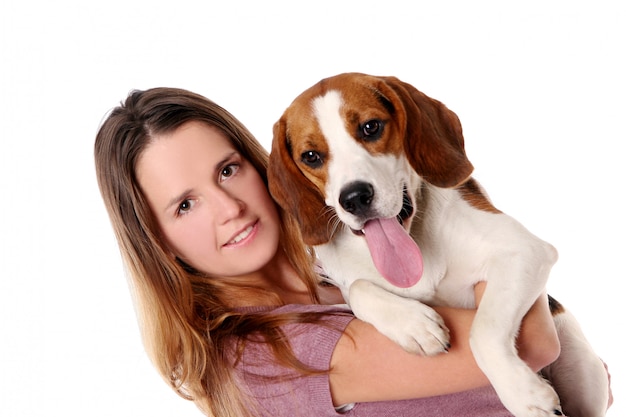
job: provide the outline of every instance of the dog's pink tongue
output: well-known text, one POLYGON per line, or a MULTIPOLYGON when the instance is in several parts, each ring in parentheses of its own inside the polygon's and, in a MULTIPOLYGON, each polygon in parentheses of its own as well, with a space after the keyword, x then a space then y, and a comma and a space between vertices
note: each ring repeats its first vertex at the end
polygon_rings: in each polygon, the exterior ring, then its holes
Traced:
POLYGON ((371 220, 366 223, 363 231, 375 265, 382 276, 395 286, 405 288, 415 285, 422 276, 423 268, 423 262, 421 252, 418 246, 401 225, 395 217, 387 219, 377 219, 371 220))

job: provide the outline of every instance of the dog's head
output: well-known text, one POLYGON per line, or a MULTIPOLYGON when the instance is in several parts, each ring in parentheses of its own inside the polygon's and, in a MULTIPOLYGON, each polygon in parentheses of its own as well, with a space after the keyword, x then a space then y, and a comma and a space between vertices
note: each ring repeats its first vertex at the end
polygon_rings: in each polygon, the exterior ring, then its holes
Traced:
POLYGON ((354 230, 360 230, 368 219, 379 217, 409 217, 412 213, 412 195, 421 180, 440 187, 454 187, 466 180, 474 169, 465 154, 461 125, 457 116, 440 102, 428 97, 410 85, 392 77, 378 77, 354 73, 346 73, 322 80, 296 98, 275 125, 268 175, 270 191, 275 200, 299 222, 306 242, 315 246, 330 241, 336 225, 334 215, 354 230))

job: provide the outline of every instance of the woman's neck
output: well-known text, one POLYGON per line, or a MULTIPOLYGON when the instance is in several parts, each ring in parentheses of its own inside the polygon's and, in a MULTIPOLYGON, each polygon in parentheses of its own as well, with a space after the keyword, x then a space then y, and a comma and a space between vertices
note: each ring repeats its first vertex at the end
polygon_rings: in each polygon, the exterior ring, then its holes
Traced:
POLYGON ((273 306, 285 304, 312 304, 314 301, 306 285, 298 275, 285 256, 277 254, 272 261, 259 270, 252 274, 237 280, 237 284, 233 288, 234 295, 229 298, 229 304, 233 307, 262 306, 273 306))
MULTIPOLYGON (((231 307, 272 306, 287 304, 312 304, 317 303, 306 285, 283 253, 279 252, 270 262, 258 271, 238 281, 236 285, 232 287, 233 294, 227 298, 231 307)), ((321 304, 331 305, 345 303, 340 290, 336 287, 326 284, 320 284, 316 289, 321 304)))
MULTIPOLYGON (((249 287, 233 289, 233 295, 228 297, 230 307, 235 308, 239 307, 262 306, 268 306, 272 307, 285 304, 316 304, 306 288, 299 291, 271 288, 273 289, 260 288, 256 287, 249 287)), ((346 304, 338 287, 322 285, 318 287, 319 303, 325 305, 346 304)))

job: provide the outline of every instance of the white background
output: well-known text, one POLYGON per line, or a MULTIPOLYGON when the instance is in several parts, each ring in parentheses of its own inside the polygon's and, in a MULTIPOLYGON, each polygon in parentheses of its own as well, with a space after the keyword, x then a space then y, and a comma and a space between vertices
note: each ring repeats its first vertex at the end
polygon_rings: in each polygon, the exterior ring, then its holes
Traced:
POLYGON ((464 125, 467 152, 495 204, 560 249, 560 259, 551 276, 548 289, 576 314, 589 339, 612 369, 616 402, 609 417, 626 416, 624 338, 625 301, 622 290, 625 279, 624 162, 626 3, 620 1, 403 1, 385 0, 284 2, 274 1, 15 1, 1 0, 0 17, 0 416, 200 416, 195 406, 177 397, 159 378, 144 354, 118 251, 95 182, 92 151, 96 130, 107 111, 121 101, 131 89, 167 86, 187 88, 212 98, 235 114, 268 147, 273 124, 296 95, 322 78, 347 71, 397 76, 450 106, 464 125))

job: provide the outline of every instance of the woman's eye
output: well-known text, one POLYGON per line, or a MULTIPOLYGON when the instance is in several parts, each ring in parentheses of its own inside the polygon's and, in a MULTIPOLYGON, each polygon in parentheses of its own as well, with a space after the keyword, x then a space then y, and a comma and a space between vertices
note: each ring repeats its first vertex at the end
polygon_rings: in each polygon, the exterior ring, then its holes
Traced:
POLYGON ((193 207, 194 203, 192 200, 188 199, 182 201, 179 205, 177 210, 177 214, 181 215, 182 214, 186 214, 193 207))
POLYGON ((235 164, 230 164, 223 168, 220 173, 220 180, 224 180, 229 178, 233 176, 239 170, 239 166, 235 164))

